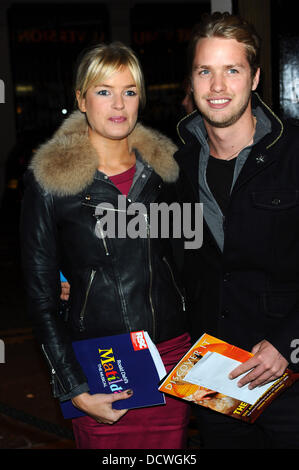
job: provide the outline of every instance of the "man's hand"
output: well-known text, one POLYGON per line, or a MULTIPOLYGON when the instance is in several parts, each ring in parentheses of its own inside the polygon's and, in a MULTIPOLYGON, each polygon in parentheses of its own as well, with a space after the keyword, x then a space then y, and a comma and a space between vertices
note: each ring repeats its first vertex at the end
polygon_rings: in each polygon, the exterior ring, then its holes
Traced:
POLYGON ((253 389, 257 386, 262 385, 277 379, 283 374, 288 365, 287 361, 272 344, 265 340, 263 340, 252 348, 252 352, 254 356, 236 368, 229 374, 229 378, 233 379, 244 373, 251 371, 238 381, 238 386, 243 386, 247 384, 249 389, 253 389))

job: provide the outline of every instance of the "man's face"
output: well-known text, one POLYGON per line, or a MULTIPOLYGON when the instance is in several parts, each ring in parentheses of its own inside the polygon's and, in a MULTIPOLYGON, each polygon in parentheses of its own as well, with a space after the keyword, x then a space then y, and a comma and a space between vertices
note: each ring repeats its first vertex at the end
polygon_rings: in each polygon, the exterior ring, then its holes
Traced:
POLYGON ((206 122, 212 126, 224 128, 230 126, 240 119, 245 113, 251 113, 251 102, 250 104, 251 91, 256 89, 259 79, 259 69, 254 77, 252 77, 251 70, 246 55, 245 46, 234 39, 226 39, 213 37, 200 39, 196 47, 193 64, 192 79, 194 98, 198 108, 206 122))

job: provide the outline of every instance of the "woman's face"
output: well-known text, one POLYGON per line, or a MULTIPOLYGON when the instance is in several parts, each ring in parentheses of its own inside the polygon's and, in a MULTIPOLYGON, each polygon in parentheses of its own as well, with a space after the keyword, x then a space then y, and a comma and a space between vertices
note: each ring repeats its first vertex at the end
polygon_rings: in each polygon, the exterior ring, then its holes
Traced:
POLYGON ((135 81, 128 67, 124 67, 107 78, 103 82, 89 88, 84 98, 80 98, 80 92, 77 92, 77 98, 80 110, 86 114, 89 125, 89 136, 96 139, 101 139, 120 140, 126 138, 131 132, 136 124, 139 104, 139 98, 135 81))

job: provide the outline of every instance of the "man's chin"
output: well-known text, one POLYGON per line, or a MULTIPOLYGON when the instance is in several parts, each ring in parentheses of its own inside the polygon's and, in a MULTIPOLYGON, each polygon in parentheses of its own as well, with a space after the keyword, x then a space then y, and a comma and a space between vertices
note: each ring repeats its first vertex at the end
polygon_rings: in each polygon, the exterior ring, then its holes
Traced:
POLYGON ((211 126, 217 128, 225 128, 230 126, 234 124, 240 117, 239 115, 228 117, 230 118, 225 118, 216 120, 208 116, 203 114, 203 117, 206 122, 211 126))

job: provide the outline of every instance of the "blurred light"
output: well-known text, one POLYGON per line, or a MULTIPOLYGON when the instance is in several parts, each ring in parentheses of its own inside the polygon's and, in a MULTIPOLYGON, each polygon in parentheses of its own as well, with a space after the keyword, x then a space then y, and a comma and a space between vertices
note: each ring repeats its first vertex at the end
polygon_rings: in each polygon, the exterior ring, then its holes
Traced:
POLYGON ((62 114, 65 114, 63 115, 67 114, 67 109, 64 108, 61 110, 62 114))
POLYGON ((16 85, 16 92, 19 93, 32 93, 34 89, 33 85, 23 85, 19 84, 21 85, 16 85))
POLYGON ((150 85, 148 88, 149 91, 158 90, 173 89, 177 89, 181 86, 180 85, 179 83, 168 83, 170 84, 166 84, 150 85))
POLYGON ((18 187, 18 180, 16 179, 10 179, 7 184, 7 188, 10 189, 17 189, 18 187))

